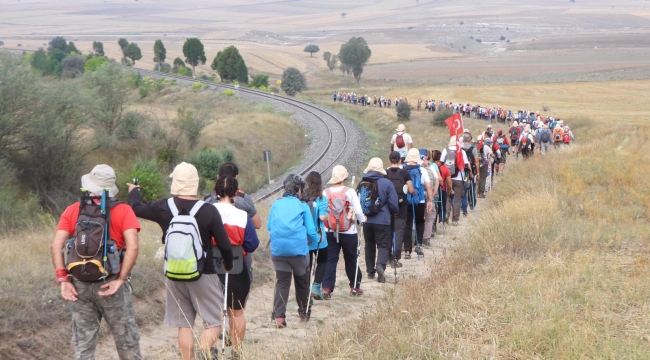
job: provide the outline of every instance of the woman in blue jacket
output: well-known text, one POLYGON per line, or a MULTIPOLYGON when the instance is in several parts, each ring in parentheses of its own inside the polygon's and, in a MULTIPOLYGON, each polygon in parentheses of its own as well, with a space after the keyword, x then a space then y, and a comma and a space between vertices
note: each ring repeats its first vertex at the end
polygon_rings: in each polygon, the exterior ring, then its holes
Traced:
POLYGON ((285 193, 282 198, 275 201, 271 207, 267 224, 271 242, 271 257, 276 273, 276 283, 272 316, 278 328, 286 328, 286 309, 292 275, 294 280, 298 310, 301 322, 308 322, 310 314, 306 312, 310 293, 309 286, 310 282, 309 263, 309 244, 319 241, 319 236, 316 230, 309 206, 299 200, 306 184, 298 174, 288 174, 283 183, 285 193))
POLYGON ((309 268, 311 273, 312 267, 316 263, 314 282, 311 288, 311 297, 317 300, 323 300, 321 285, 324 277, 327 264, 328 254, 327 250, 328 246, 327 238, 323 233, 324 226, 323 221, 327 218, 328 210, 328 202, 327 197, 323 195, 323 187, 321 174, 313 170, 305 177, 306 187, 301 197, 303 201, 307 203, 312 214, 312 218, 320 239, 316 242, 311 242, 309 246, 310 256, 310 263, 309 268))

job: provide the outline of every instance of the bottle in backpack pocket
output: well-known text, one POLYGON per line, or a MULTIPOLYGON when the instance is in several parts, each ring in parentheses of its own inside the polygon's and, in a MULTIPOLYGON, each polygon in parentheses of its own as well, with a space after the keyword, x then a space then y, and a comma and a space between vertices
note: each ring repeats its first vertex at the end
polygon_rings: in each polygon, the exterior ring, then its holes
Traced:
POLYGON ((110 266, 110 270, 108 269, 111 274, 116 274, 120 273, 121 267, 120 269, 121 255, 122 251, 117 248, 117 243, 113 240, 109 240, 107 250, 107 259, 110 266))

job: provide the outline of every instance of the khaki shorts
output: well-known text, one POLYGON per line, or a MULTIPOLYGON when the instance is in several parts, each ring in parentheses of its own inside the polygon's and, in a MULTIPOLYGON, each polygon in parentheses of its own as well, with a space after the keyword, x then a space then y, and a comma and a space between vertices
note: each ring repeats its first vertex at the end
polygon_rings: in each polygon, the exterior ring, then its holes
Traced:
POLYGON ((178 281, 166 279, 166 293, 165 324, 174 328, 193 328, 197 314, 201 316, 204 328, 211 328, 221 326, 223 299, 223 287, 219 279, 217 274, 203 274, 199 280, 190 282, 178 281))

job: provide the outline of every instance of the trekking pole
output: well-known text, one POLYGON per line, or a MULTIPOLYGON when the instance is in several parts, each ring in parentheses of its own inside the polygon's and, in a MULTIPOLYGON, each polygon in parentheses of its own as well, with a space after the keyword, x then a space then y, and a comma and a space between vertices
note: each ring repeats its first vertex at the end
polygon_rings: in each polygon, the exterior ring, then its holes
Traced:
MULTIPOLYGON (((322 229, 320 227, 318 231, 319 231, 320 237, 319 242, 318 242, 314 258, 314 260, 312 263, 313 268, 312 269, 312 275, 310 279, 310 283, 309 290, 311 293, 311 289, 314 283, 316 274, 317 260, 318 259, 319 249, 323 239, 322 229)), ((311 294, 308 300, 307 308, 306 310, 306 314, 309 314, 311 302, 311 294)))
POLYGON ((223 305, 222 322, 222 342, 221 351, 222 359, 225 359, 225 348, 226 330, 227 308, 227 302, 228 284, 229 274, 227 271, 225 275, 224 299, 223 305))
POLYGON ((441 188, 439 188, 439 198, 441 214, 441 219, 443 235, 445 235, 445 214, 444 216, 445 210, 445 205, 443 199, 443 192, 441 188))
POLYGON ((393 238, 393 252, 394 272, 394 283, 396 286, 397 282, 397 264, 398 262, 396 256, 396 239, 395 226, 395 222, 394 218, 391 218, 391 223, 393 238))
POLYGON ((414 249, 416 252, 418 261, 420 258, 420 254, 421 250, 418 244, 417 229, 416 217, 415 216, 414 204, 412 204, 413 218, 413 225, 415 228, 415 245, 414 249))
POLYGON ((359 235, 357 241, 358 242, 357 247, 357 258, 355 268, 355 275, 353 287, 352 292, 351 290, 352 295, 357 295, 357 285, 358 273, 360 272, 359 267, 360 252, 361 236, 364 236, 363 235, 363 224, 361 224, 361 226, 362 232, 360 237, 359 235))
POLYGON ((101 198, 100 203, 100 209, 102 216, 105 220, 105 224, 103 230, 103 260, 104 276, 101 278, 105 279, 108 275, 107 270, 106 272, 108 259, 107 258, 107 248, 108 244, 107 244, 109 236, 109 223, 108 218, 109 216, 106 209, 109 193, 109 189, 103 189, 101 198))

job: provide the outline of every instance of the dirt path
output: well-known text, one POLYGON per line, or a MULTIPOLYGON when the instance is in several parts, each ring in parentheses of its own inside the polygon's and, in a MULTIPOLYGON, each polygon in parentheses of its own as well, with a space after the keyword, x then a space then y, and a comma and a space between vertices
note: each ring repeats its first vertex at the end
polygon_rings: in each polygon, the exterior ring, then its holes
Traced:
MULTIPOLYGON (((404 266, 398 270, 398 285, 394 284, 394 272, 392 268, 387 268, 386 283, 381 284, 373 280, 364 279, 362 284, 365 294, 359 297, 348 296, 348 281, 345 275, 343 260, 340 261, 337 273, 337 287, 330 301, 316 301, 312 308, 312 317, 309 323, 303 324, 299 322, 293 288, 290 293, 287 315, 288 328, 276 330, 270 318, 273 294, 273 282, 268 282, 255 288, 251 291, 246 311, 247 329, 245 340, 245 359, 286 359, 288 354, 295 354, 296 349, 303 348, 316 333, 325 331, 333 326, 352 326, 365 313, 374 312, 378 304, 403 283, 428 276, 431 272, 432 267, 440 264, 462 238, 467 228, 466 223, 474 219, 477 213, 471 211, 467 217, 461 217, 459 226, 446 226, 444 235, 441 228, 432 240, 432 245, 424 248, 425 256, 402 261, 404 266)), ((177 330, 162 325, 141 329, 141 347, 145 359, 180 359, 176 343, 177 330)), ((100 343, 98 353, 106 354, 105 359, 117 359, 112 339, 108 337, 100 343)), ((360 264, 361 270, 365 269, 362 244, 360 264)), ((200 333, 200 327, 196 326, 196 333, 200 333)), ((229 360, 229 348, 225 358, 229 360)))

